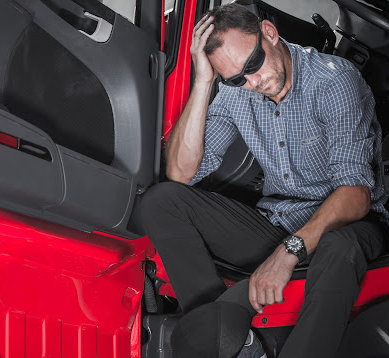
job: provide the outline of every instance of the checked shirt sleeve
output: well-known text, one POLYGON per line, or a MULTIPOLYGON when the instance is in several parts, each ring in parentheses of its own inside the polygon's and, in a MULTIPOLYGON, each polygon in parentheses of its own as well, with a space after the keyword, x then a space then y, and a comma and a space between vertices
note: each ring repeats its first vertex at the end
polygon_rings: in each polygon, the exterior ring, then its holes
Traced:
POLYGON ((376 133, 375 124, 374 99, 370 89, 356 70, 347 70, 340 73, 334 78, 323 93, 322 108, 327 123, 329 154, 329 167, 331 182, 334 189, 342 185, 355 186, 360 185, 367 186, 371 191, 375 184, 375 179, 372 167, 374 159, 374 145, 376 133))
POLYGON ((224 103, 221 93, 219 92, 212 103, 209 107, 207 115, 204 142, 204 155, 200 166, 197 172, 188 185, 193 185, 212 172, 217 170, 221 163, 224 155, 230 145, 232 144, 236 137, 238 131, 224 103))

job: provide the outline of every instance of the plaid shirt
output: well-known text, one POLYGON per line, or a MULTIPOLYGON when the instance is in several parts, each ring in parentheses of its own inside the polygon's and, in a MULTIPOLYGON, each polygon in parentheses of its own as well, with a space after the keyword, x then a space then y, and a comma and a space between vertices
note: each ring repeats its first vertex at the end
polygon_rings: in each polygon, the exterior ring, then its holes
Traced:
POLYGON ((209 108, 206 123, 203 160, 198 171, 189 184, 194 184, 218 168, 227 149, 232 143, 239 132, 264 171, 265 180, 263 190, 264 197, 257 203, 258 210, 271 221, 272 225, 281 225, 292 234, 305 224, 328 196, 338 187, 344 185, 352 186, 359 185, 367 186, 371 193, 371 210, 381 213, 385 222, 389 222, 389 214, 384 207, 384 192, 381 153, 381 130, 375 115, 373 95, 357 69, 348 61, 339 57, 319 53, 313 48, 303 48, 283 40, 288 47, 292 57, 293 67, 293 76, 292 87, 282 101, 276 104, 263 95, 247 89, 231 87, 220 84, 218 94, 209 108))

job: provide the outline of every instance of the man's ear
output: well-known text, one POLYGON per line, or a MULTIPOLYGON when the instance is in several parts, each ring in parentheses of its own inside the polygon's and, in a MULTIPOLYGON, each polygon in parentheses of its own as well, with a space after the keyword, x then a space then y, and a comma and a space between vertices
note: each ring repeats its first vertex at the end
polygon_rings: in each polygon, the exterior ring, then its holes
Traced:
POLYGON ((268 41, 274 46, 276 46, 279 41, 279 36, 278 31, 274 24, 268 20, 263 20, 261 23, 261 29, 263 37, 268 41))

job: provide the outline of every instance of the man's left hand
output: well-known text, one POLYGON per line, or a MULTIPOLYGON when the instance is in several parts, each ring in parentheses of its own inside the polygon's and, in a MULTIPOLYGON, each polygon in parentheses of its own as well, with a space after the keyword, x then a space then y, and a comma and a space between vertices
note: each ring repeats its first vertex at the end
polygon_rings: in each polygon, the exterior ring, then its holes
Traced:
POLYGON ((283 291, 290 279, 295 266, 298 262, 298 258, 294 255, 286 252, 284 244, 280 244, 276 249, 272 255, 267 260, 261 264, 251 276, 249 286, 249 299, 252 306, 257 312, 262 313, 263 311, 263 306, 276 303, 281 303, 284 301, 283 296, 283 291))

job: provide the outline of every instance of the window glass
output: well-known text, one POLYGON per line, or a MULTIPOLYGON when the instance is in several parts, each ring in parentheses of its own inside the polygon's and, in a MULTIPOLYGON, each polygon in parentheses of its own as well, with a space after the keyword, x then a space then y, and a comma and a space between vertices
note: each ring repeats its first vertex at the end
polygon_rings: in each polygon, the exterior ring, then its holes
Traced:
POLYGON ((264 2, 281 10, 291 15, 312 23, 313 23, 311 16, 315 13, 320 14, 329 24, 334 30, 338 15, 338 6, 334 1, 312 0, 265 0, 264 2))
POLYGON ((133 23, 134 23, 135 19, 136 0, 103 0, 102 2, 108 7, 115 11, 117 13, 121 15, 126 18, 133 23))
MULTIPOLYGON (((337 5, 334 1, 312 0, 262 0, 266 3, 282 11, 309 22, 313 23, 311 16, 315 13, 319 13, 329 24, 332 29, 334 29, 338 16, 339 11, 337 5)), ((226 4, 231 3, 236 1, 234 0, 222 0, 222 4, 226 4)))
MULTIPOLYGON (((135 18, 136 0, 103 0, 102 2, 107 6, 116 12, 130 20, 134 24, 135 18)), ((175 6, 175 0, 165 0, 165 10, 164 14, 167 16, 174 10, 175 6)), ((157 0, 160 1, 162 0, 157 0)))
POLYGON ((166 17, 170 12, 172 12, 174 10, 175 4, 175 0, 165 0, 165 13, 164 13, 166 17))

